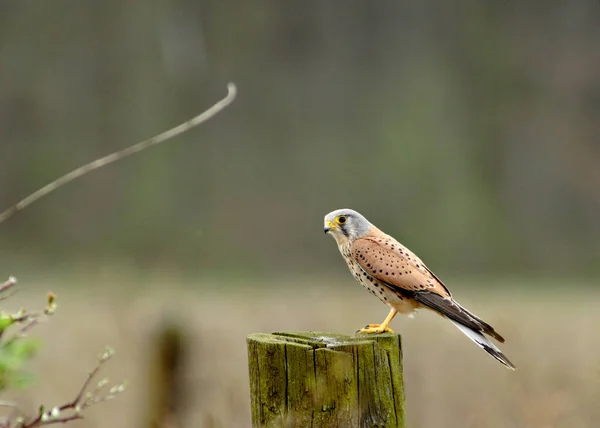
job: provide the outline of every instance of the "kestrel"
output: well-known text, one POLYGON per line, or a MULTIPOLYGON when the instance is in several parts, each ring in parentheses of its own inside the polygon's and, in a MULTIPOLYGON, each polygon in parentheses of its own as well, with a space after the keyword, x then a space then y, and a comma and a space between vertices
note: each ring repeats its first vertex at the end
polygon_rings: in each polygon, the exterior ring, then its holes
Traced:
POLYGON ((490 336, 502 343, 506 340, 491 326, 456 302, 448 289, 434 273, 413 253, 392 237, 386 234, 372 224, 363 216, 357 212, 349 209, 340 209, 327 214, 324 219, 326 233, 332 235, 351 272, 358 282, 390 308, 389 314, 381 324, 370 324, 359 331, 365 333, 393 332, 388 326, 398 312, 411 316, 416 309, 427 308, 450 320, 463 333, 489 354, 508 368, 514 371, 515 367, 485 335, 490 336))

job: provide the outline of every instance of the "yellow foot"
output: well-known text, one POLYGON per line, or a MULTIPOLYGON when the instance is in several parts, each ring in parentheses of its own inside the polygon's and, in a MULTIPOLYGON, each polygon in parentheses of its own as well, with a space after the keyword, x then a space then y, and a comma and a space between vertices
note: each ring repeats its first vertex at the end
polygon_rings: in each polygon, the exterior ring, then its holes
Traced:
POLYGON ((394 331, 388 327, 383 327, 379 324, 369 324, 364 327, 356 332, 359 333, 365 333, 374 334, 372 333, 379 334, 384 332, 389 333, 394 333, 394 331))

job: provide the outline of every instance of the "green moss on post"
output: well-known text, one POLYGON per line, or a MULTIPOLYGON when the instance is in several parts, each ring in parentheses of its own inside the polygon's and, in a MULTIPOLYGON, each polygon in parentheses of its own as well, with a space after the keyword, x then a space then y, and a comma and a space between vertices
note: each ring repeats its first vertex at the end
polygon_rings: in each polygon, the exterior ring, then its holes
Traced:
POLYGON ((252 334, 247 339, 248 349, 252 415, 252 427, 285 427, 298 426, 325 427, 339 426, 358 427, 405 427, 405 420, 401 341, 399 335, 393 334, 347 336, 321 332, 282 332, 270 334, 252 334))

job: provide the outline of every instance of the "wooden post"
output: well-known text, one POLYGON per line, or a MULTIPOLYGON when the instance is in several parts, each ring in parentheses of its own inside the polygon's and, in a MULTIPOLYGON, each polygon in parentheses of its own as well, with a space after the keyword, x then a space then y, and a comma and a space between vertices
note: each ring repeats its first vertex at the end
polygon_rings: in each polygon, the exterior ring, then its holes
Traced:
POLYGON ((149 395, 149 401, 146 427, 153 428, 177 426, 183 426, 183 416, 186 396, 185 373, 185 363, 190 345, 189 340, 184 329, 177 324, 165 319, 160 325, 155 335, 151 338, 153 345, 151 356, 148 391, 149 395))
POLYGON ((405 428, 405 419, 401 340, 398 334, 360 335, 352 337, 330 333, 308 332, 281 332, 270 334, 252 334, 247 339, 248 346, 252 420, 252 427, 396 427, 405 428))

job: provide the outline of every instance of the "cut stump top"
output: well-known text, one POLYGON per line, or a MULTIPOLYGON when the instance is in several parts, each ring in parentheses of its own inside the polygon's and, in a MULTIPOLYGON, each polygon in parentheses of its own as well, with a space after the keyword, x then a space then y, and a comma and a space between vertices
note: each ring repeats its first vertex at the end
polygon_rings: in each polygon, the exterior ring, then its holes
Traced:
POLYGON ((247 339, 248 347, 253 427, 276 426, 301 426, 324 427, 338 426, 359 427, 405 427, 401 340, 398 334, 361 334, 354 336, 320 332, 277 332, 270 334, 261 333, 251 334, 247 339))

